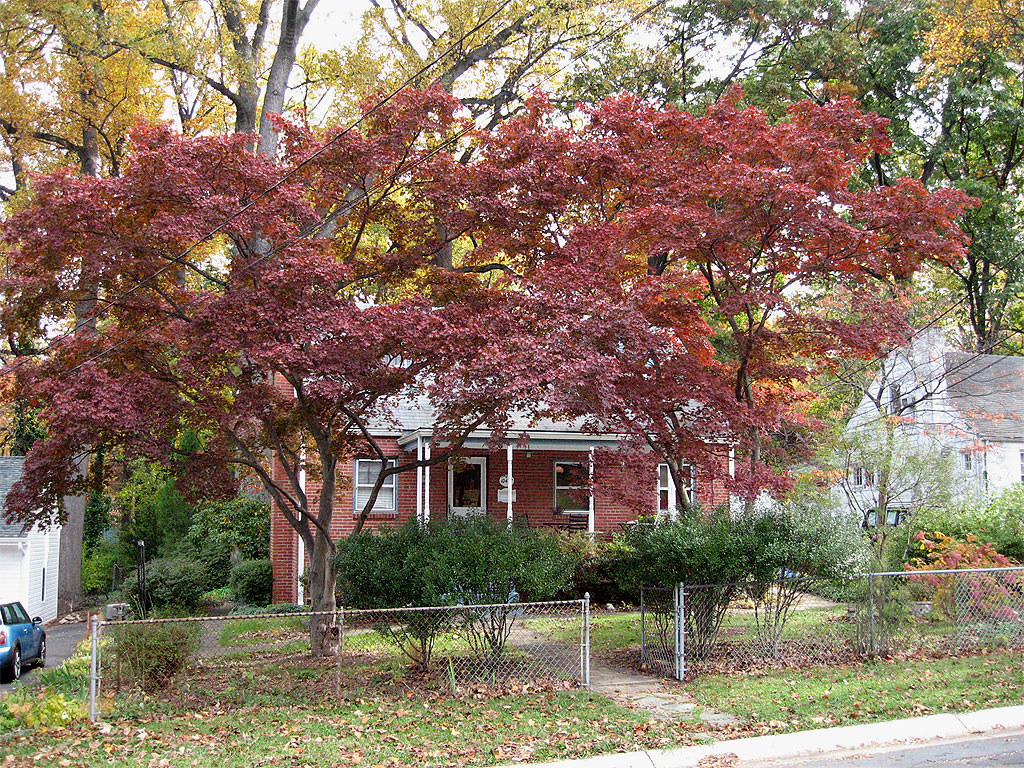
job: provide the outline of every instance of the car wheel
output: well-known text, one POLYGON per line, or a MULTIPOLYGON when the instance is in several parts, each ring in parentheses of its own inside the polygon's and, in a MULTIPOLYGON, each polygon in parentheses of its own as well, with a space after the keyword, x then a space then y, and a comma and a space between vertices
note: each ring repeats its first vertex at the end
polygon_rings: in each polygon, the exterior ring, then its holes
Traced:
POLYGON ((46 661, 46 639, 44 635, 40 641, 39 650, 37 660, 37 666, 41 668, 45 667, 46 661))
POLYGON ((7 683, 16 681, 20 678, 21 672, 21 655, 20 646, 16 646, 11 650, 8 662, 0 672, 0 681, 7 683))

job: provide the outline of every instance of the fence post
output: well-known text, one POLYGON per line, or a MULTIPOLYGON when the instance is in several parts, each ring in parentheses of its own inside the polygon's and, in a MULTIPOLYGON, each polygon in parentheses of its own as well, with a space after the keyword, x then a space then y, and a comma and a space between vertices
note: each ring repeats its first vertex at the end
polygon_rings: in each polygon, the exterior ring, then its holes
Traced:
POLYGON ((336 680, 336 700, 340 702, 341 696, 341 669, 342 647, 342 631, 339 617, 343 617, 343 607, 335 611, 334 618, 334 627, 338 634, 337 638, 336 653, 336 668, 335 672, 336 680))
POLYGON ((641 663, 646 665, 647 659, 645 637, 646 632, 645 621, 644 589, 641 585, 640 600, 640 637, 641 663))
POLYGON ((675 679, 682 681, 685 675, 685 587, 683 583, 676 584, 674 621, 675 625, 675 640, 674 644, 675 656, 675 679))
POLYGON ((100 679, 101 669, 100 651, 101 647, 99 634, 102 625, 98 616, 94 614, 91 619, 91 630, 90 677, 89 700, 89 716, 91 722, 99 722, 99 701, 101 694, 101 683, 100 679))
POLYGON ((956 654, 960 653, 962 645, 961 640, 963 636, 963 614, 960 595, 961 589, 959 574, 955 573, 952 576, 952 596, 954 608, 954 627, 953 652, 956 654))
POLYGON ((590 685, 590 594, 586 591, 583 601, 583 653, 582 660, 583 666, 582 670, 583 686, 589 689, 590 685))
POLYGON ((868 618, 869 638, 868 648, 871 655, 877 654, 875 630, 874 590, 874 579, 873 575, 869 573, 867 577, 868 585, 868 602, 869 614, 868 618))

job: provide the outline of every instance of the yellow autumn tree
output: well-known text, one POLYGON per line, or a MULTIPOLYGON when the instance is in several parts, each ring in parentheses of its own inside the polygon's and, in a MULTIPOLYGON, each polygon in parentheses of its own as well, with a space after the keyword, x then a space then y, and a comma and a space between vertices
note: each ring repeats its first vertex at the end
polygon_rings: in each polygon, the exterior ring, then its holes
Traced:
POLYGON ((928 37, 926 60, 929 70, 935 74, 946 74, 966 62, 974 60, 986 51, 998 50, 1011 59, 1019 60, 1024 53, 1024 4, 1019 0, 935 0, 931 10, 933 25, 928 37))
POLYGON ((82 0, 12 0, 0 6, 0 59, 5 73, 0 85, 0 126, 3 136, 2 162, 11 180, 1 191, 5 200, 25 184, 26 172, 50 170, 57 166, 72 166, 89 175, 117 175, 124 156, 126 134, 139 118, 159 116, 164 98, 148 66, 110 41, 113 24, 144 29, 152 20, 145 6, 127 0, 117 3, 95 4, 82 0))
POLYGON ((474 115, 488 114, 490 125, 498 123, 520 102, 525 92, 539 85, 550 91, 559 83, 552 78, 575 55, 611 34, 622 33, 643 4, 634 0, 572 0, 562 3, 543 3, 526 0, 373 0, 361 20, 362 30, 358 40, 336 52, 307 53, 302 60, 309 81, 330 92, 336 118, 344 119, 355 115, 360 98, 368 91, 394 87, 436 60, 415 84, 422 87, 434 80, 459 97, 474 115))

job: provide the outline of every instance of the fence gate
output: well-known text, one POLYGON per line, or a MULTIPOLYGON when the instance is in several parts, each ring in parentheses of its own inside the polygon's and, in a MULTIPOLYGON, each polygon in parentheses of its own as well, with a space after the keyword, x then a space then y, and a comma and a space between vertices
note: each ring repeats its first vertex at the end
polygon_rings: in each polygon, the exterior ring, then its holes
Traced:
POLYGON ((685 675, 685 591, 683 583, 672 587, 653 587, 645 586, 641 588, 641 664, 661 675, 683 680, 685 675))

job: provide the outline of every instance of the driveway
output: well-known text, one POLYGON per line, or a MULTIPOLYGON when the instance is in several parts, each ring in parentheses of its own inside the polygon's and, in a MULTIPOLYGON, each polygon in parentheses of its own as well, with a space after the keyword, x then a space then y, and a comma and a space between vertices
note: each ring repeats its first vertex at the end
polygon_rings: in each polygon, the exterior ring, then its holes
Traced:
MULTIPOLYGON (((45 628, 47 643, 47 667, 57 666, 73 653, 77 644, 87 636, 87 624, 83 622, 74 624, 54 625, 45 628)), ((34 666, 23 670, 21 680, 24 685, 32 685, 38 682, 38 668, 34 666)), ((0 695, 10 690, 13 684, 0 684, 0 695)))

